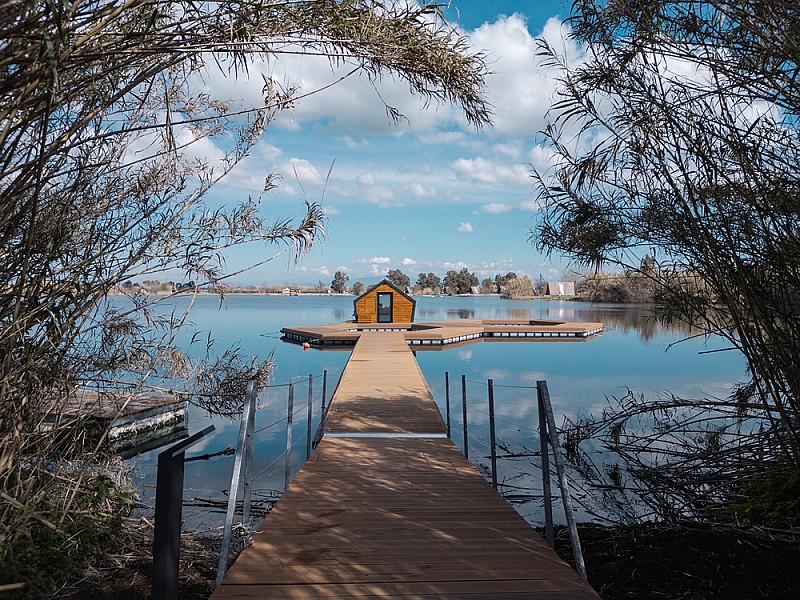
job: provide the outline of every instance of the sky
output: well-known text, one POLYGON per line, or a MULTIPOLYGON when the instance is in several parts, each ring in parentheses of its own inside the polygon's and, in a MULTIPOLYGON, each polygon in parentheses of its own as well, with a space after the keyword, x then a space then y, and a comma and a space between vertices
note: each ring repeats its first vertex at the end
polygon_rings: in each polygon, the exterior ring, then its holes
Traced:
MULTIPOLYGON (((287 254, 237 278, 239 284, 269 285, 330 283, 336 271, 346 272, 351 284, 360 280, 369 283, 398 268, 415 280, 418 273, 433 272, 443 277, 448 270, 467 268, 481 279, 509 272, 558 281, 571 268, 560 256, 546 257, 537 252, 528 238, 539 208, 531 170, 547 168, 550 155, 540 136, 556 91, 555 74, 540 66, 534 41, 541 35, 561 49, 570 62, 580 60, 580 49, 564 36, 568 6, 557 0, 523 2, 472 0, 452 0, 445 15, 468 39, 473 50, 485 52, 490 72, 486 92, 494 111, 493 124, 478 132, 469 126, 457 107, 434 103, 427 106, 400 80, 386 77, 373 86, 365 77, 348 79, 299 101, 278 116, 253 151, 211 193, 211 198, 223 203, 260 194, 266 172, 274 171, 280 176, 278 188, 262 196, 262 211, 269 219, 302 214, 305 199, 322 204, 328 215, 325 238, 297 263, 287 254), (408 119, 395 124, 387 115, 382 100, 399 109, 408 119)), ((258 100, 263 83, 258 71, 298 86, 300 93, 332 82, 339 76, 326 60, 306 57, 285 57, 255 66, 247 76, 231 79, 209 73, 205 83, 213 92, 240 96, 244 102, 258 100)), ((252 247, 231 253, 227 259, 229 272, 265 259, 275 248, 252 247)), ((205 149, 212 157, 218 149, 205 149)))

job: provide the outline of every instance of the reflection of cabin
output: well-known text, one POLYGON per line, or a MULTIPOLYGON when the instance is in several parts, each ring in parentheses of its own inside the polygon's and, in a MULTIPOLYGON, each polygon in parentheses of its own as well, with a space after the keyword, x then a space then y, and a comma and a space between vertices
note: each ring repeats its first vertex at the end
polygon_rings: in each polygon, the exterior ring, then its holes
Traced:
POLYGON ((355 320, 359 323, 384 323, 399 322, 408 323, 413 322, 415 306, 415 300, 385 279, 378 284, 370 288, 354 301, 355 309, 355 320))
POLYGON ((548 296, 575 296, 575 287, 574 282, 546 282, 543 295, 548 296))

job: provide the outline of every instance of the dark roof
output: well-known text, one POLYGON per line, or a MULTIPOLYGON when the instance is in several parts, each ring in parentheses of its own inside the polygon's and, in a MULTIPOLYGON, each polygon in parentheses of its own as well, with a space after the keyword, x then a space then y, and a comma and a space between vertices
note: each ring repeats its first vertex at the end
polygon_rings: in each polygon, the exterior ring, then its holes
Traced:
POLYGON ((410 296, 403 291, 398 288, 397 286, 387 279, 383 279, 382 281, 372 286, 354 300, 356 302, 369 294, 377 288, 382 285, 387 285, 407 299, 415 305, 415 299, 410 296))

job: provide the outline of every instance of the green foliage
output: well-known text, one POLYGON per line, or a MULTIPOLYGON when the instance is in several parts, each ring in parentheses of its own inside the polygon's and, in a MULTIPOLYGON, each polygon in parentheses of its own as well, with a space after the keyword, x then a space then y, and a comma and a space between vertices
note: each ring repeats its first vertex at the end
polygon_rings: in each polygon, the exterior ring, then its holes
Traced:
POLYGON ((420 273, 418 276, 416 286, 418 293, 440 294, 442 283, 440 277, 430 271, 428 274, 420 273))
POLYGON ((345 273, 341 271, 336 271, 333 279, 331 283, 331 288, 334 292, 339 293, 343 293, 347 292, 347 284, 349 281, 349 276, 345 273))
POLYGON ((397 287, 402 290, 404 290, 408 287, 410 287, 410 277, 398 269, 388 270, 387 279, 397 287))
MULTIPOLYGON (((586 58, 572 64, 545 40, 540 43, 541 57, 560 73, 562 84, 545 133, 555 158, 535 176, 545 210, 530 238, 539 248, 594 268, 608 264, 652 282, 657 316, 662 322, 683 323, 706 335, 720 335, 748 361, 750 401, 763 407, 789 462, 800 468, 800 269, 800 170, 800 80, 797 76, 800 59, 800 3, 788 0, 765 0, 757 2, 649 0, 576 1, 569 20, 576 42, 586 49, 586 58)), ((608 290, 621 299, 628 286, 608 290)))
POLYGON ((479 286, 479 281, 476 275, 468 270, 465 266, 459 271, 451 270, 447 272, 443 281, 443 287, 451 294, 467 294, 471 293, 471 288, 479 286))
MULTIPOLYGON (((0 250, 0 486, 2 577, 30 578, 28 592, 34 597, 49 586, 55 571, 70 576, 102 541, 116 514, 109 505, 126 506, 130 500, 107 479, 91 476, 104 459, 88 442, 92 422, 72 422, 48 429, 46 416, 82 387, 112 392, 155 388, 184 394, 209 411, 230 415, 239 412, 247 380, 265 381, 272 364, 243 356, 236 348, 217 350, 212 339, 193 339, 190 353, 174 341, 189 314, 155 310, 155 304, 170 291, 158 282, 164 273, 223 296, 230 277, 225 265, 228 250, 248 246, 266 262, 286 250, 297 260, 324 234, 325 214, 318 203, 307 201, 296 217, 266 217, 261 195, 225 205, 206 201, 209 190, 250 152, 272 120, 295 101, 298 91, 294 84, 264 78, 263 96, 252 106, 210 96, 202 83, 206 64, 238 77, 254 63, 283 53, 322 56, 374 81, 385 75, 398 76, 425 99, 459 103, 468 121, 479 127, 488 122, 489 108, 483 95, 485 67, 482 56, 471 53, 455 29, 445 24, 436 6, 388 2, 290 1, 219 2, 76 0, 72 2, 6 2, 0 24, 3 53, 0 82, 0 250), (210 142, 226 149, 216 165, 195 157, 195 146, 210 142), (106 303, 107 295, 122 289, 128 295, 118 303, 106 303), (151 289, 133 285, 133 281, 148 281, 151 289)), ((275 187, 273 174, 265 175, 264 193, 275 187)))
POLYGON ((771 466, 763 474, 747 480, 738 487, 723 512, 727 516, 740 522, 752 525, 783 528, 800 526, 800 470, 789 468, 785 463, 771 466))
POLYGON ((527 299, 532 298, 535 294, 531 280, 528 276, 518 277, 514 277, 506 280, 505 289, 503 293, 503 298, 510 299, 527 299))

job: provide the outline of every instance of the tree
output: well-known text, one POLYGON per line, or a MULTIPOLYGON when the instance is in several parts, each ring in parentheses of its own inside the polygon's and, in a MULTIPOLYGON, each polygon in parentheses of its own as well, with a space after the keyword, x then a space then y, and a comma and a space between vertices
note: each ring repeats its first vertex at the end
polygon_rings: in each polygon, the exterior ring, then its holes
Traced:
POLYGON ((465 267, 460 271, 451 270, 447 272, 443 281, 444 288, 451 294, 467 294, 471 293, 471 288, 478 286, 479 282, 477 276, 465 267))
MULTIPOLYGON (((539 249, 567 255, 586 265, 612 264, 655 281, 660 319, 685 322, 705 333, 724 336, 747 360, 750 378, 731 398, 768 423, 770 445, 796 467, 800 466, 800 304, 797 299, 800 288, 800 170, 800 81, 797 77, 800 9, 795 1, 767 0, 757 2, 644 0, 606 2, 602 6, 588 0, 577 1, 570 22, 576 39, 586 45, 587 60, 563 72, 562 94, 546 132, 556 157, 557 172, 536 175, 547 214, 532 235, 539 249)), ((557 66, 565 62, 543 42, 542 51, 557 66)))
POLYGON ((486 294, 492 294, 497 293, 498 287, 493 279, 489 278, 484 278, 481 282, 481 293, 486 294))
MULTIPOLYGON (((41 427, 50 407, 59 405, 79 386, 111 389, 167 388, 221 413, 235 414, 239 409, 247 380, 265 381, 270 364, 246 358, 234 349, 196 360, 174 346, 175 332, 187 316, 152 319, 152 298, 133 294, 123 311, 103 302, 104 295, 124 281, 164 275, 222 293, 224 280, 237 274, 224 271, 225 249, 246 244, 277 245, 300 257, 322 233, 325 215, 318 204, 308 203, 296 218, 266 216, 257 196, 223 207, 205 200, 207 192, 247 154, 276 114, 296 100, 296 87, 265 79, 263 104, 247 107, 208 95, 200 84, 204 65, 219 65, 222 72, 246 72, 253 58, 273 60, 279 53, 322 55, 374 80, 388 74, 406 79, 412 91, 432 100, 450 100, 460 105, 471 124, 486 124, 489 112, 482 95, 484 68, 481 56, 469 56, 454 30, 437 20, 437 7, 377 2, 188 2, 144 0, 97 2, 78 0, 66 3, 10 2, 0 20, 0 123, 0 236, 3 258, 0 270, 0 485, 1 492, 0 556, 22 558, 44 583, 60 561, 36 562, 35 547, 12 547, 39 538, 41 548, 74 546, 82 541, 102 538, 94 532, 121 506, 102 506, 84 518, 74 503, 92 492, 87 465, 103 462, 93 449, 75 443, 80 423, 47 430, 41 427), (220 139, 228 154, 216 165, 194 157, 191 144, 220 139), (53 535, 52 544, 38 534, 53 535)), ((48 590, 30 587, 31 595, 44 595, 48 590)))
POLYGON ((506 299, 528 299, 534 297, 534 292, 532 280, 527 276, 515 277, 508 280, 505 291, 503 292, 502 297, 506 299))
POLYGON ((441 279, 435 274, 431 272, 425 274, 421 272, 418 276, 416 286, 418 293, 422 293, 439 294, 441 291, 441 279))
POLYGON ((403 290, 410 286, 410 278, 404 273, 398 269, 389 270, 387 274, 387 279, 400 289, 403 290))
POLYGON ((367 288, 365 284, 359 281, 358 281, 353 284, 351 291, 352 295, 360 296, 366 292, 367 288))
POLYGON ((494 282, 498 289, 506 286, 509 280, 518 278, 516 272, 510 272, 505 275, 496 275, 494 282))
POLYGON ((347 293, 347 284, 349 281, 349 276, 345 273, 341 271, 336 271, 333 279, 331 285, 332 290, 336 293, 347 293))

